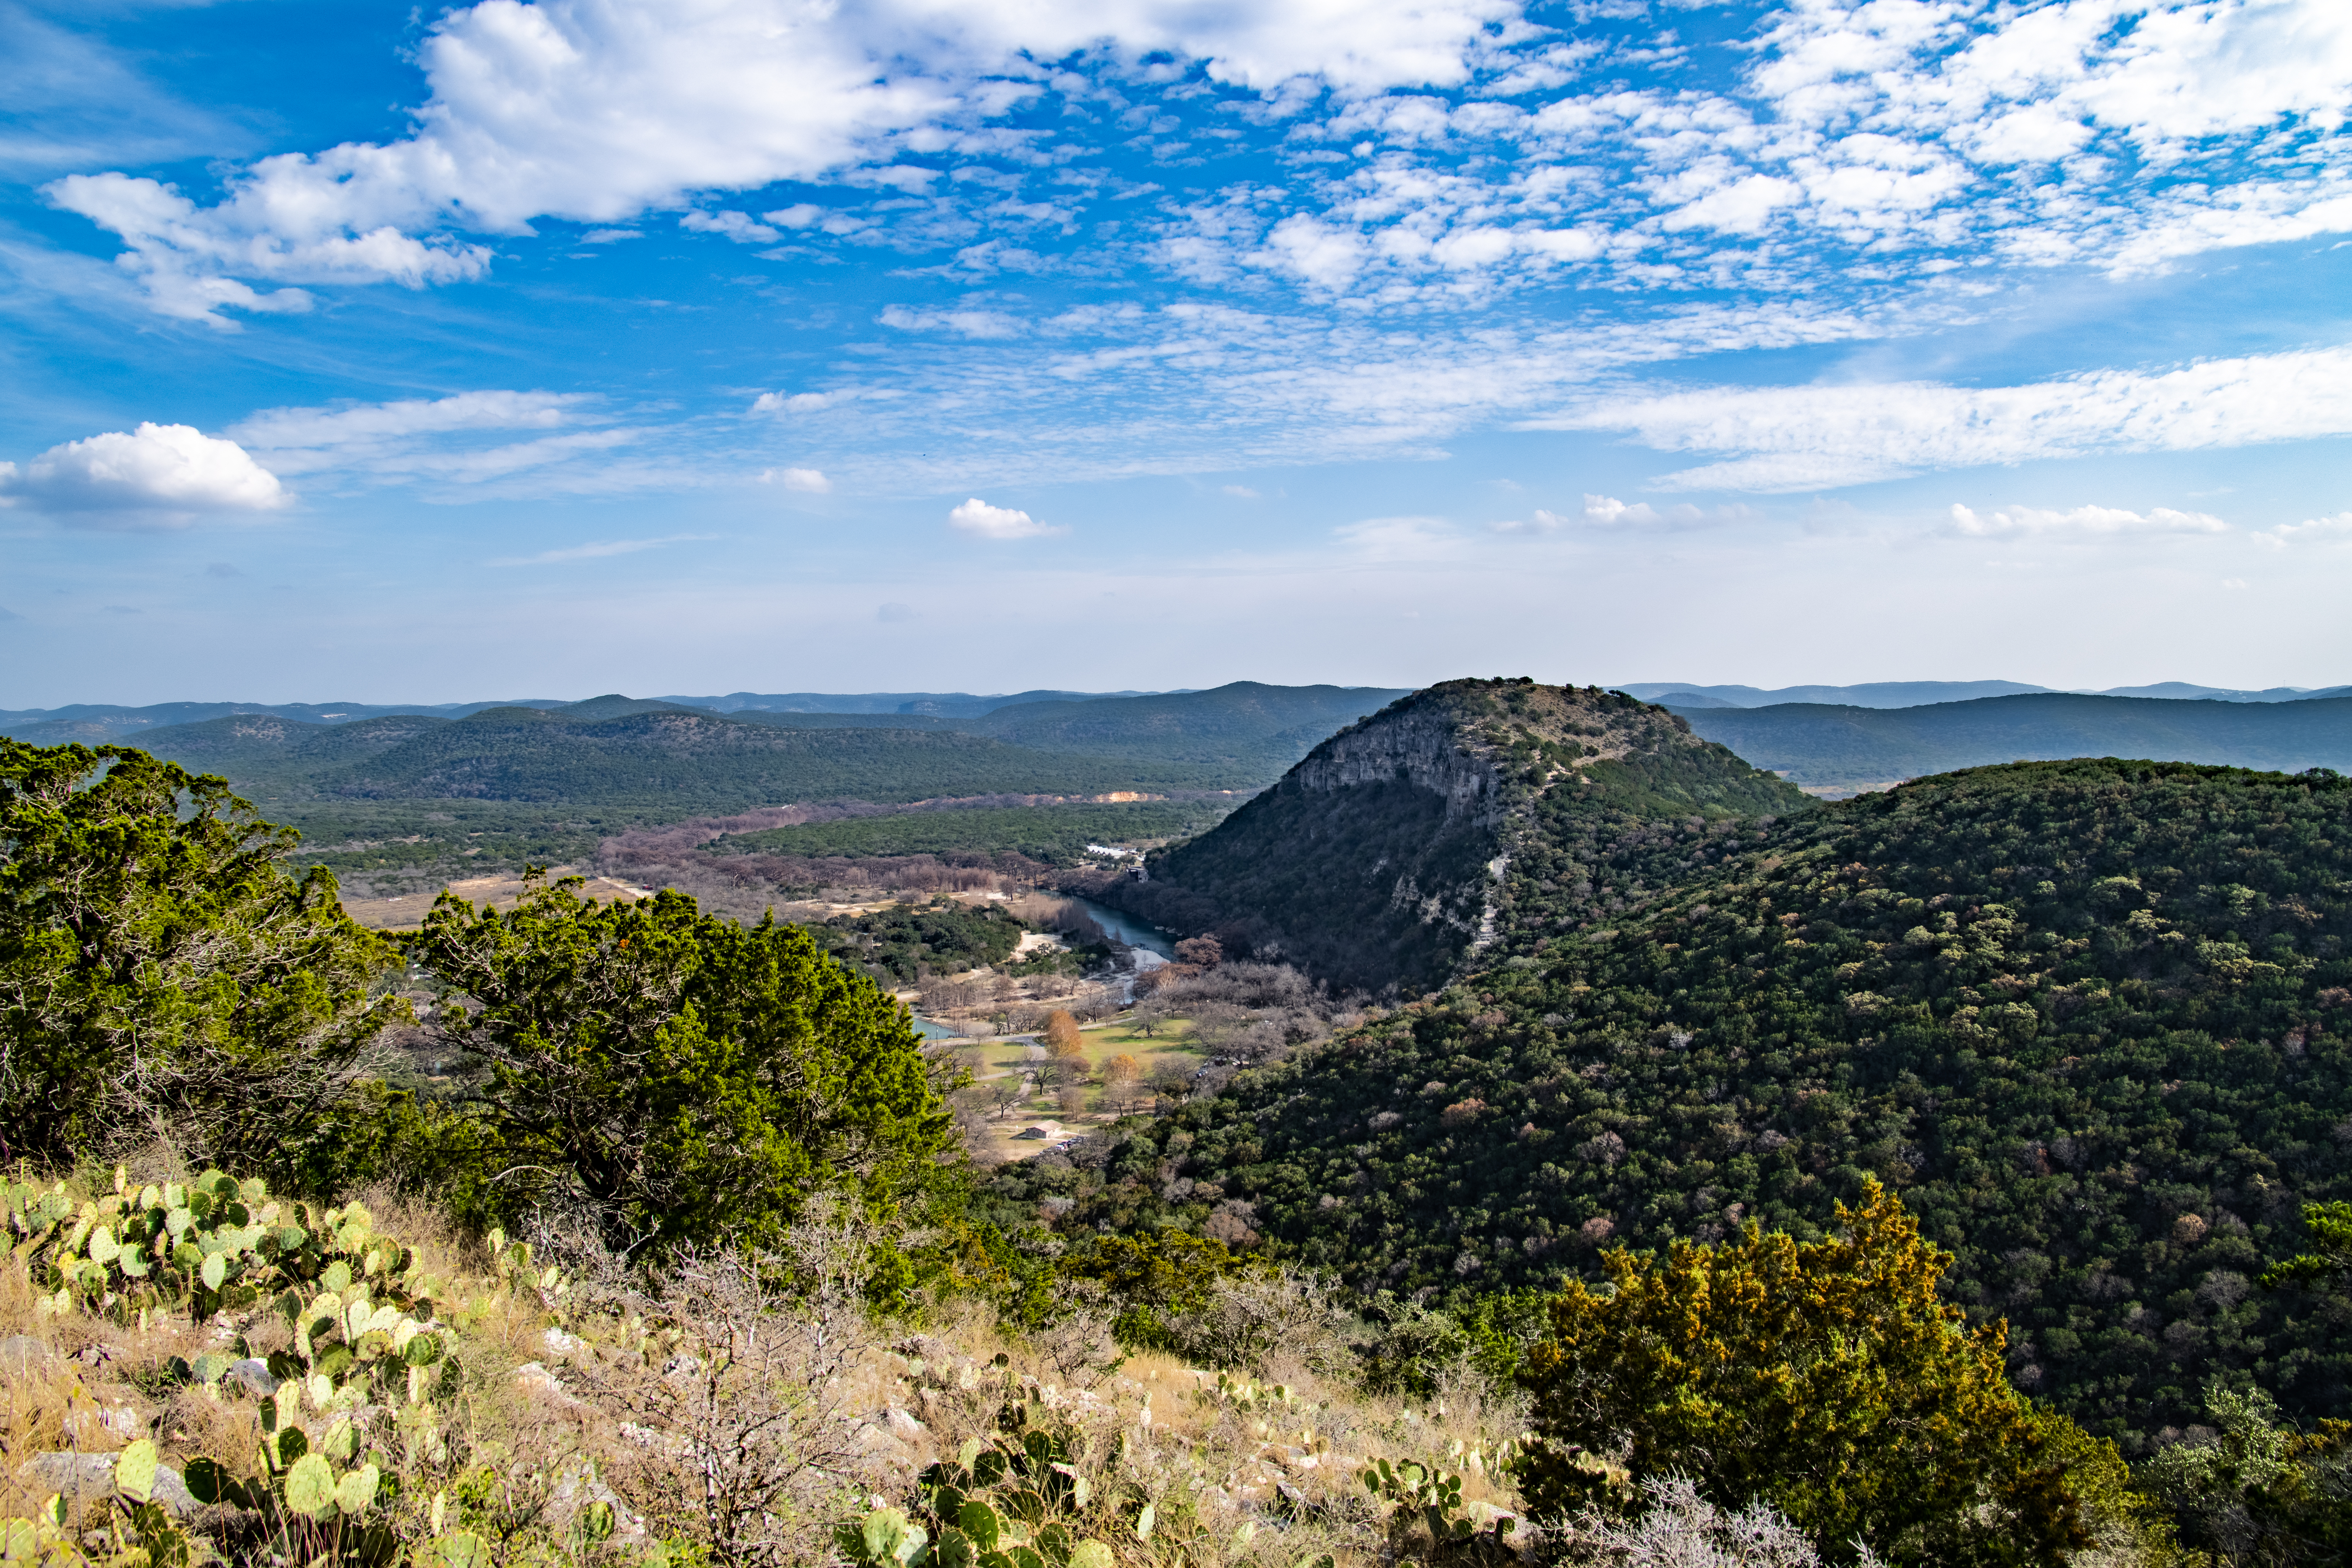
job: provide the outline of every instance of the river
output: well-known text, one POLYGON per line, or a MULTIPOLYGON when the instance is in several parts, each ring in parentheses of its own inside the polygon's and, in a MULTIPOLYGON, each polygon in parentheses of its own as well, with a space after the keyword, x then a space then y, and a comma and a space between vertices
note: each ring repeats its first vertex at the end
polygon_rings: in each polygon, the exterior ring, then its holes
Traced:
MULTIPOLYGON (((1172 961, 1175 955, 1171 938, 1164 931, 1095 900, 1066 893, 1059 896, 1081 907, 1114 940, 1129 947, 1151 953, 1163 963, 1172 961)), ((1139 970, 1158 967, 1157 963, 1138 963, 1139 970)))

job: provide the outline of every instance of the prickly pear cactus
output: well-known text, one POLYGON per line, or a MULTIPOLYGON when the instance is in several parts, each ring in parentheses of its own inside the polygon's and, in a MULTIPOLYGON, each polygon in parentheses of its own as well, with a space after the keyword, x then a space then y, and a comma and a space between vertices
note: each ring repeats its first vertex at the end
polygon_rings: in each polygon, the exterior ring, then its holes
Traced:
POLYGON ((73 1507, 60 1495, 51 1495, 31 1518, 0 1518, 0 1561, 8 1568, 185 1568, 207 1555, 203 1543, 181 1529, 154 1500, 161 1458, 153 1441, 142 1438, 129 1444, 115 1458, 112 1491, 93 1509, 73 1507), (119 1548, 100 1559, 86 1554, 84 1543, 101 1537, 119 1548))
POLYGON ((46 1311, 65 1313, 89 1307, 120 1318, 149 1308, 184 1309, 200 1321, 226 1308, 246 1308, 283 1290, 324 1283, 329 1289, 345 1289, 353 1279, 371 1281, 379 1296, 428 1314, 442 1288, 422 1272, 413 1251, 374 1233, 372 1216, 361 1204, 328 1208, 272 1199, 263 1183, 209 1170, 194 1181, 133 1187, 118 1169, 115 1193, 76 1203, 61 1183, 45 1191, 25 1182, 4 1184, 5 1220, 17 1256, 26 1261, 46 1311))
MULTIPOLYGON (((249 1473, 205 1458, 190 1463, 184 1480, 199 1503, 232 1506, 259 1519, 267 1559, 322 1568, 393 1568, 407 1550, 383 1520, 386 1475, 446 1463, 448 1452, 436 1401, 457 1384, 442 1314, 466 1315, 407 1247, 379 1234, 362 1205, 329 1208, 272 1198, 262 1183, 209 1171, 192 1182, 135 1186, 118 1170, 113 1194, 79 1201, 60 1184, 0 1183, 0 1219, 49 1312, 99 1311, 115 1318, 183 1307, 200 1320, 227 1309, 273 1310, 291 1327, 289 1347, 267 1358, 265 1373, 227 1374, 247 1353, 247 1345, 173 1363, 173 1372, 213 1400, 257 1397, 261 1438, 249 1473)), ((112 1540, 141 1544, 108 1559, 105 1568, 184 1568, 205 1558, 205 1542, 178 1530, 149 1498, 156 1469, 154 1445, 142 1439, 124 1451, 116 1470, 122 1518, 109 1529, 112 1540)), ((60 1503, 37 1519, 0 1521, 0 1568, 86 1568, 60 1503)), ((550 1302, 565 1289, 556 1270, 535 1267, 529 1247, 492 1235, 493 1260, 504 1290, 534 1291, 550 1302)), ((434 1535, 415 1555, 432 1568, 487 1568, 488 1552, 473 1535, 441 1535, 437 1510, 434 1535)))

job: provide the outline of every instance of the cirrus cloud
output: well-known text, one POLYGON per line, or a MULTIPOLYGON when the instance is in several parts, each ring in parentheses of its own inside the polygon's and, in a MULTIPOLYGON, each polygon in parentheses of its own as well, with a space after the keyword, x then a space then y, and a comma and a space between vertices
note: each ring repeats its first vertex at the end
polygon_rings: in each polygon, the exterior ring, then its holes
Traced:
POLYGON ((276 477, 233 440, 205 436, 191 426, 142 423, 131 432, 109 432, 55 447, 28 462, 20 473, 14 463, 0 463, 0 505, 12 505, 101 527, 182 527, 200 514, 260 513, 282 508, 292 500, 276 477))
POLYGON ((1667 474, 1656 488, 1782 492, 1833 488, 1937 470, 2117 451, 2186 451, 2352 433, 2352 345, 2206 361, 2158 371, 2105 370, 2008 387, 1969 388, 1918 382, 1763 388, 1711 387, 1644 397, 1613 397, 1567 415, 1525 422, 1524 428, 1622 430, 1653 449, 1737 453, 1731 459, 1667 474))

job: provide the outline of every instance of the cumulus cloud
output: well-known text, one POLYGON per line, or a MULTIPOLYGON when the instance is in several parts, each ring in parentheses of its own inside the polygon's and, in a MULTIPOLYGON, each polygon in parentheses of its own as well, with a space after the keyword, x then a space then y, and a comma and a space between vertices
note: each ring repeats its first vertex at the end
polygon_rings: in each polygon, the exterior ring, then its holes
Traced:
POLYGON ((677 542, 709 541, 719 536, 711 534, 678 534, 648 539, 597 542, 551 550, 531 555, 496 558, 486 563, 493 566, 507 567, 560 563, 633 553, 677 542))
POLYGON ((2158 372, 2106 371, 2009 387, 1965 388, 1922 383, 1774 388, 1723 387, 1601 402, 1571 415, 1529 422, 1530 427, 1622 430, 1656 450, 1741 453, 1732 460, 1681 470, 1656 482, 1661 489, 1798 491, 1866 482, 1925 471, 2115 451, 2191 450, 2352 433, 2352 347, 2204 361, 2158 372))
POLYGON ((2248 536, 2258 543, 2273 549, 2283 549, 2291 545, 2352 542, 2352 510, 2330 515, 2254 531, 2248 536))
POLYGON ((14 463, 0 463, 0 505, 13 505, 100 526, 169 527, 184 525, 199 514, 250 514, 279 509, 291 500, 278 479, 234 440, 207 437, 191 426, 141 423, 132 433, 110 432, 54 447, 18 469, 14 463))
POLYGON ((831 479, 819 469, 795 467, 763 470, 759 477, 761 483, 775 484, 793 491, 819 494, 829 493, 834 488, 831 479))
POLYGON ((983 539, 1007 541, 1045 536, 1066 531, 1060 528, 1040 524, 1026 511, 992 506, 975 496, 951 510, 949 515, 950 525, 960 531, 983 539))
POLYGON ((2210 534, 2229 531, 2229 524, 2210 514, 2155 507, 2144 514, 2128 510, 2096 506, 2083 506, 2065 510, 2012 507, 1980 515, 1964 505, 1954 504, 1949 510, 1956 531, 1970 537, 2008 538, 2036 536, 2113 537, 2159 534, 2210 534))

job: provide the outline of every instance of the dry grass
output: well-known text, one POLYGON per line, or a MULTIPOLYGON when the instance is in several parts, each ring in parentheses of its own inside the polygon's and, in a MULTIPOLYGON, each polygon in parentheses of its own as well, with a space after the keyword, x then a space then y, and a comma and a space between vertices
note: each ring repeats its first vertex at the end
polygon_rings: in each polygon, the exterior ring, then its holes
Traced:
MULTIPOLYGON (((635 1557, 662 1537, 695 1542, 716 1568, 774 1568, 828 1560, 830 1528, 880 1496, 914 1511, 920 1470, 971 1438, 992 1439, 1008 1403, 1069 1437, 1074 1465, 1094 1483, 1090 1515, 1074 1521, 1139 1565, 1179 1547, 1192 1568, 1292 1568, 1328 1554, 1341 1565, 1389 1563, 1410 1552, 1355 1476, 1371 1459, 1411 1460, 1463 1471, 1471 1500, 1515 1509, 1509 1486, 1465 1462, 1517 1433, 1522 1412, 1465 1389, 1421 1405, 1367 1395, 1358 1386, 1329 1303, 1294 1282, 1227 1293, 1197 1331, 1225 1335, 1255 1391, 1240 1399, 1213 1372, 1162 1352, 1123 1353, 1109 1341, 1108 1304, 1079 1300, 1054 1328, 1018 1333, 973 1298, 934 1301, 915 1326, 875 1322, 856 1296, 863 1254, 877 1238, 835 1215, 803 1227, 778 1258, 696 1258, 656 1285, 583 1250, 571 1258, 577 1289, 558 1302, 488 1278, 489 1254, 429 1206, 366 1193, 377 1231, 413 1245, 452 1289, 442 1315, 461 1374, 440 1405, 446 1448, 408 1461, 389 1522, 418 1538, 435 1496, 488 1543, 499 1568, 635 1557), (576 1520, 595 1498, 616 1506, 621 1532, 601 1550, 580 1541, 576 1520), (1150 1500, 1161 1523, 1148 1549, 1131 1531, 1138 1500, 1150 1500)), ((0 1378, 0 1511, 22 1515, 39 1503, 14 1480, 23 1460, 38 1452, 116 1450, 134 1436, 152 1436, 173 1467, 203 1455, 249 1472, 260 1440, 257 1405, 237 1390, 173 1384, 168 1363, 243 1342, 256 1354, 284 1347, 287 1325, 264 1309, 197 1324, 170 1313, 131 1323, 39 1313, 21 1260, 0 1264, 0 1338, 21 1333, 36 1346, 25 1373, 0 1378)))

